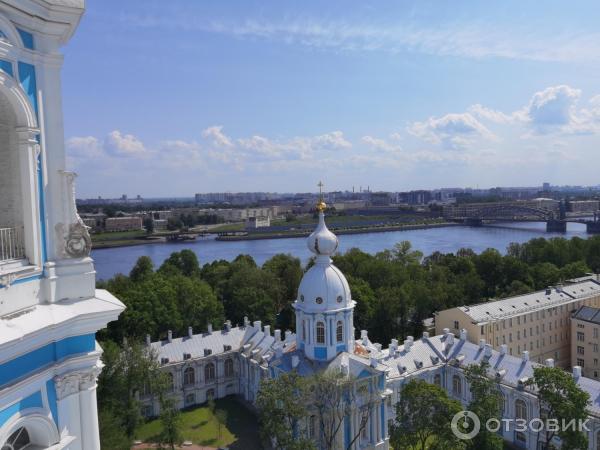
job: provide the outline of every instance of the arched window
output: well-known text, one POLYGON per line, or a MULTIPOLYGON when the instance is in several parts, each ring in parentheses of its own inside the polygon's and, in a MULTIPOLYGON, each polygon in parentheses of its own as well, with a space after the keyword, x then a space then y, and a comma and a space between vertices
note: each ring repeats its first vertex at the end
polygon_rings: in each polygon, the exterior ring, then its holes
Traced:
POLYGON ((185 396, 185 407, 190 406, 195 404, 195 395, 194 393, 190 393, 185 396))
POLYGON ((208 363, 205 367, 204 371, 205 375, 205 382, 213 381, 215 378, 215 365, 212 363, 208 363))
POLYGON ((439 374, 435 374, 434 377, 434 384, 441 387, 441 375, 439 374))
POLYGON ((527 408, 526 404, 523 400, 519 399, 518 398, 515 402, 515 415, 516 419, 520 419, 527 420, 527 408))
POLYGON ((225 375, 226 377, 230 377, 234 375, 233 360, 230 358, 225 360, 224 367, 225 375))
POLYGON ((342 321, 338 321, 337 323, 336 330, 336 338, 337 342, 343 342, 343 323, 342 321))
MULTIPOLYGON (((517 420, 522 420, 527 421, 527 407, 525 402, 518 398, 515 402, 515 416, 517 420)), ((526 443, 526 437, 525 433, 521 432, 515 432, 515 439, 517 442, 526 443)))
POLYGON ((172 391, 173 391, 174 387, 174 378, 172 373, 171 372, 167 372, 167 390, 172 391))
POLYGON ((316 343, 319 344, 324 344, 325 342, 325 325, 323 322, 319 321, 316 325, 316 343))
POLYGON ((215 393, 214 389, 208 389, 206 393, 206 397, 207 401, 215 398, 215 393))
POLYGON ((195 384, 195 372, 193 368, 189 367, 184 370, 183 381, 184 386, 190 386, 195 384))
POLYGON ((30 438, 26 428, 22 427, 11 434, 7 440, 2 447, 1 450, 19 450, 28 448, 31 444, 30 438))
POLYGON ((454 374, 453 379, 453 394, 459 398, 462 394, 462 382, 459 376, 454 374))
POLYGON ((312 439, 316 437, 316 416, 312 414, 309 418, 308 435, 308 437, 312 439))

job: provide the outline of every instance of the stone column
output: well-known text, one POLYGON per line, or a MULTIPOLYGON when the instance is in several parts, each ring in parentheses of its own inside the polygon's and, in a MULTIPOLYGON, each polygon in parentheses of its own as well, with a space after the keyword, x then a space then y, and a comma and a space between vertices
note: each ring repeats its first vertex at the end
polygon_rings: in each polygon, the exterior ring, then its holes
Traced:
POLYGON ((79 398, 80 373, 76 372, 72 372, 54 378, 57 396, 57 404, 59 424, 59 432, 62 438, 66 436, 72 436, 77 438, 69 445, 69 450, 83 450, 82 442, 81 423, 81 414, 79 398))
POLYGON ((97 377, 101 371, 100 367, 96 366, 89 372, 82 374, 79 386, 80 389, 79 398, 80 411, 84 414, 81 415, 81 437, 84 450, 101 450, 100 443, 96 393, 97 387, 97 377))
POLYGON ((22 199, 24 234, 24 240, 26 255, 31 263, 41 267, 42 263, 42 244, 40 224, 40 211, 39 207, 41 199, 39 197, 40 187, 38 183, 38 171, 43 169, 38 164, 38 157, 40 153, 40 147, 36 138, 40 130, 24 127, 16 129, 18 142, 17 143, 19 155, 22 199))

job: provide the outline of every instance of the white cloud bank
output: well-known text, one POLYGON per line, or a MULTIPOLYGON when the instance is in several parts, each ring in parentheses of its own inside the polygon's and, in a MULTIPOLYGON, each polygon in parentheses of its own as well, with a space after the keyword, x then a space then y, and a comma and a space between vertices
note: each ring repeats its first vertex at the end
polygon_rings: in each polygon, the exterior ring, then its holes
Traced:
POLYGON ((221 125, 209 126, 201 132, 198 141, 175 139, 148 145, 135 135, 114 129, 103 138, 91 136, 73 137, 67 140, 67 152, 70 166, 88 176, 112 177, 116 180, 128 179, 134 174, 151 182, 161 177, 182 184, 198 175, 215 177, 221 183, 247 175, 251 180, 268 174, 269 179, 276 174, 290 178, 314 177, 317 170, 338 173, 350 177, 371 171, 370 178, 394 171, 415 171, 416 166, 433 170, 449 166, 491 170, 501 167, 517 170, 533 170, 554 162, 562 164, 587 158, 594 167, 599 161, 595 158, 600 132, 600 95, 584 101, 580 90, 566 85, 550 86, 535 93, 519 108, 506 113, 480 104, 473 105, 463 112, 451 113, 412 122, 399 132, 395 130, 384 138, 372 135, 351 139, 340 129, 316 135, 275 138, 259 135, 244 137, 231 137, 221 125))

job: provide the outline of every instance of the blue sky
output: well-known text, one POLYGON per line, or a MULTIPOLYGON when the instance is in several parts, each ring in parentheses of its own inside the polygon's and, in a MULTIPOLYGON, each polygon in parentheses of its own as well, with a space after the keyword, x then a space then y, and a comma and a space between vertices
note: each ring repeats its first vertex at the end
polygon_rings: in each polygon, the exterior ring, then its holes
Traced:
POLYGON ((322 178, 330 190, 369 186, 374 190, 400 190, 454 186, 536 185, 546 181, 556 184, 598 184, 600 129, 600 2, 524 1, 486 2, 409 1, 397 2, 341 1, 294 1, 90 0, 79 29, 64 51, 63 87, 66 140, 69 164, 78 174, 78 197, 101 195, 190 196, 196 192, 235 191, 309 191, 322 178))

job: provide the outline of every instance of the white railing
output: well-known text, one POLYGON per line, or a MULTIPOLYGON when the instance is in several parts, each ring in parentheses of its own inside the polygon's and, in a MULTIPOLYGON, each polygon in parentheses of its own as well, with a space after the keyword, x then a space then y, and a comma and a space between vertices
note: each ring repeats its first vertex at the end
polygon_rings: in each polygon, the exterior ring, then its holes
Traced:
POLYGON ((23 237, 23 227, 13 227, 11 228, 0 228, 0 262, 13 260, 17 260, 25 258, 25 251, 23 237))

